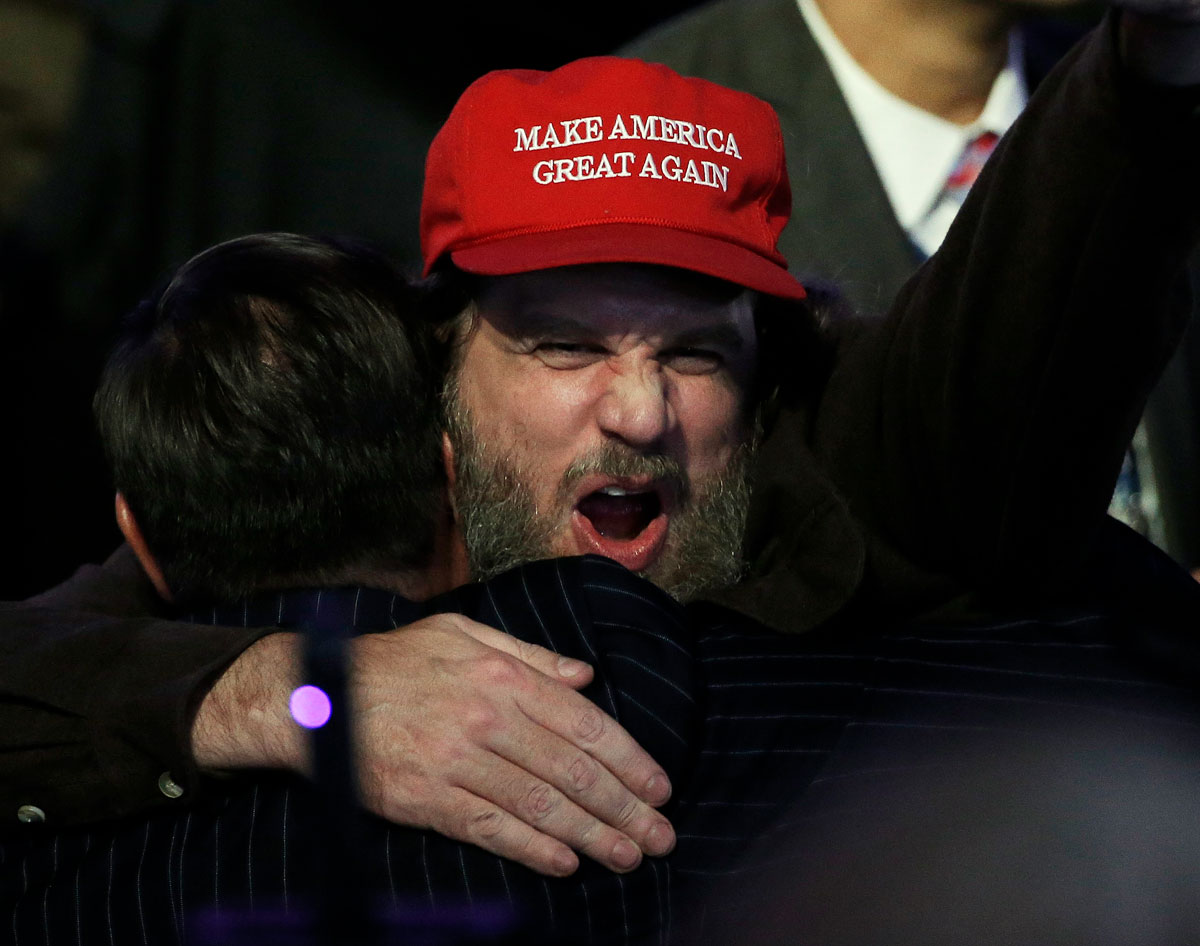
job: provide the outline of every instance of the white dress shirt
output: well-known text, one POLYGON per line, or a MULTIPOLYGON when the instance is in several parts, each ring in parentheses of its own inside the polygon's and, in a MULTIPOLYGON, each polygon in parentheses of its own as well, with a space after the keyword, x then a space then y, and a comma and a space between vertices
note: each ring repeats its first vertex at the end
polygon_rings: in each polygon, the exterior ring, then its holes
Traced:
POLYGON ((1002 135, 1019 115, 1028 100, 1019 32, 1012 33, 1007 64, 996 78, 981 115, 969 125, 959 125, 917 107, 887 90, 853 58, 828 24, 814 0, 797 0, 801 15, 825 57, 849 107, 881 179, 895 215, 916 245, 928 256, 940 245, 960 204, 943 196, 944 185, 969 144, 984 131, 1002 135))

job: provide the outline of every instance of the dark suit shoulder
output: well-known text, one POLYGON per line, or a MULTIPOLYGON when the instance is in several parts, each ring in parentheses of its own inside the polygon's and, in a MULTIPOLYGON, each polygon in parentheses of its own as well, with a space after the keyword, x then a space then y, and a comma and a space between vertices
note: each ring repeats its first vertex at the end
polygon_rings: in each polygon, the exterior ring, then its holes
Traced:
POLYGON ((663 63, 686 75, 697 75, 771 100, 770 74, 787 74, 797 66, 797 37, 807 33, 797 7, 792 0, 718 0, 669 20, 632 41, 620 50, 620 54, 663 63))

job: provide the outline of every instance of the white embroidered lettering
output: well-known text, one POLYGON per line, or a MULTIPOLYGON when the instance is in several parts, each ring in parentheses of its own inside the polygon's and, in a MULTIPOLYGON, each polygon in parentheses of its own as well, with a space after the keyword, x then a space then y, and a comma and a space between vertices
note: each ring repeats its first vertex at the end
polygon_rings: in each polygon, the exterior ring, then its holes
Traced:
POLYGON ((515 152, 529 150, 539 150, 540 146, 537 143, 537 136, 541 126, 537 125, 527 130, 522 128, 514 129, 517 139, 517 143, 513 150, 515 152))
POLYGON ((712 162, 704 161, 702 165, 704 169, 704 180, 702 183, 715 188, 719 187, 723 192, 727 192, 728 188, 728 184, 729 166, 719 166, 712 162))
POLYGON ((617 138, 626 139, 633 137, 627 130, 623 118, 618 114, 614 121, 612 129, 608 135, 609 139, 613 139, 617 138))
POLYGON ((633 137, 642 139, 655 140, 655 134, 654 130, 656 122, 659 120, 656 116, 651 116, 644 120, 638 115, 631 115, 633 126, 633 137))
POLYGON ((618 152, 613 155, 614 160, 619 160, 621 169, 615 176, 626 177, 633 175, 628 164, 637 158, 635 152, 618 152))

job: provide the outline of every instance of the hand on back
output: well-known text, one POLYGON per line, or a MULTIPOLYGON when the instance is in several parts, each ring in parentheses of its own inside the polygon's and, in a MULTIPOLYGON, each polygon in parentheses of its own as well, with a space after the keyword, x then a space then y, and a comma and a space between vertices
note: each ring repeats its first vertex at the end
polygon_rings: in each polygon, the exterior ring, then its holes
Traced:
MULTIPOLYGON (((552 875, 570 874, 579 864, 572 848, 619 872, 634 868, 644 853, 661 856, 675 845, 669 822, 651 806, 664 804, 671 790, 665 773, 615 721, 574 690, 591 682, 592 668, 455 614, 438 614, 390 632, 360 636, 351 642, 352 682, 360 783, 365 807, 393 822, 432 829, 552 875)), ((275 633, 246 651, 214 686, 202 704, 192 731, 196 762, 207 768, 267 766, 307 770, 304 734, 286 715, 287 695, 298 680, 297 635, 275 633)))

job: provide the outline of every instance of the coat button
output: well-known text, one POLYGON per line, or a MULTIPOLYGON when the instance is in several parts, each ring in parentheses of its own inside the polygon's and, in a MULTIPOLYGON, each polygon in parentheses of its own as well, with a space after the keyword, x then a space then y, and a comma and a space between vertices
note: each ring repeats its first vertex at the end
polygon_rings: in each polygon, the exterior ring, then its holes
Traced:
POLYGON ((184 788, 174 780, 169 771, 161 774, 158 779, 158 787, 161 793, 168 798, 175 799, 181 797, 184 793, 184 788))
POLYGON ((36 806, 27 804, 19 807, 17 811, 17 818, 19 822, 28 824, 45 822, 46 818, 45 812, 40 808, 36 806))

